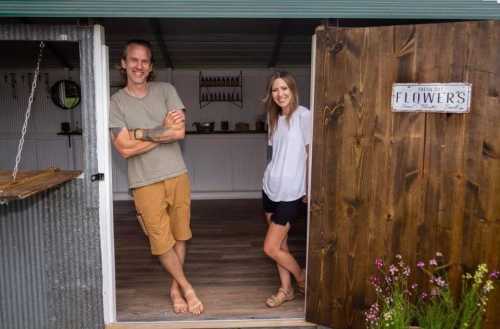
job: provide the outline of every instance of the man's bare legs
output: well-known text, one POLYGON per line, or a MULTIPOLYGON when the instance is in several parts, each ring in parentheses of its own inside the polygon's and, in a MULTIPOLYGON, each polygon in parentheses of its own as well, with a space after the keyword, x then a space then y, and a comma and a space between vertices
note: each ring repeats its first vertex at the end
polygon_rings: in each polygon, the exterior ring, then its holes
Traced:
MULTIPOLYGON (((204 309, 203 305, 196 295, 193 288, 186 278, 182 267, 182 263, 174 247, 169 250, 165 253, 159 256, 160 261, 165 269, 171 274, 172 278, 176 283, 179 287, 188 304, 188 311, 195 315, 198 315, 202 313, 204 309)), ((185 247, 184 249, 184 255, 185 253, 185 247)))
MULTIPOLYGON (((183 295, 179 285, 176 280, 172 277, 170 291, 170 295, 175 313, 184 313, 188 311, 188 305, 183 297, 183 295)), ((174 250, 177 255, 182 267, 184 264, 186 252, 186 241, 177 241, 174 246, 174 250)))

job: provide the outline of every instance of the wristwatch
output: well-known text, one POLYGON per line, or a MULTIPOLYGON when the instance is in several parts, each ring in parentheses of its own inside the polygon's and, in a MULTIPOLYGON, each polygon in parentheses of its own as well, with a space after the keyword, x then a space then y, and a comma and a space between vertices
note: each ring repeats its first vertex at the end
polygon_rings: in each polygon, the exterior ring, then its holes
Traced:
POLYGON ((134 134, 133 134, 135 139, 137 140, 141 140, 144 136, 143 137, 144 133, 143 129, 139 128, 136 129, 134 129, 134 134))

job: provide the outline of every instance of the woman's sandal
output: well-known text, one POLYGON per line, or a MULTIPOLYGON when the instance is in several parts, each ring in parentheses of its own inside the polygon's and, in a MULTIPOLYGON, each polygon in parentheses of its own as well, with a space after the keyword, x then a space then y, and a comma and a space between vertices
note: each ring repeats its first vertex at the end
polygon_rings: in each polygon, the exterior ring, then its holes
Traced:
POLYGON ((303 281, 297 281, 297 284, 296 282, 298 292, 303 295, 305 294, 305 280, 303 281))
POLYGON ((274 295, 270 296, 266 301, 266 305, 271 308, 277 307, 288 301, 295 299, 295 296, 293 290, 287 291, 287 290, 283 288, 279 288, 278 292, 274 295))
POLYGON ((303 281, 296 281, 297 289, 300 294, 304 295, 305 293, 305 274, 304 269, 302 272, 304 279, 303 281))

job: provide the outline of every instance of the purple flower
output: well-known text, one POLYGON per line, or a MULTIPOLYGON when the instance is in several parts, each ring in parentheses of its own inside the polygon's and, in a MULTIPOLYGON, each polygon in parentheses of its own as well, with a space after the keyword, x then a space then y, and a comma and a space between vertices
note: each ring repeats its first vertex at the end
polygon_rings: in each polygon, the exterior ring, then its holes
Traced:
POLYGON ((434 282, 437 286, 441 287, 445 287, 446 286, 446 282, 440 277, 436 277, 434 278, 434 282))
POLYGON ((417 263, 417 267, 421 269, 425 267, 425 263, 422 261, 418 261, 417 263))
POLYGON ((375 303, 370 306, 369 310, 365 312, 365 320, 370 323, 373 324, 378 321, 379 317, 379 307, 378 303, 375 303))
POLYGON ((394 265, 390 265, 389 270, 389 271, 391 274, 392 275, 393 275, 398 272, 398 268, 395 266, 394 265))
POLYGON ((500 277, 500 272, 498 271, 494 271, 490 273, 489 278, 495 280, 499 279, 500 277))
POLYGON ((419 284, 415 283, 411 285, 411 289, 413 290, 417 289, 418 285, 419 284))
POLYGON ((428 294, 424 292, 422 294, 421 292, 420 299, 422 300, 426 300, 428 298, 428 294))
POLYGON ((370 284, 376 288, 380 286, 380 279, 376 276, 374 275, 369 278, 369 280, 370 284))
POLYGON ((383 268, 384 264, 383 260, 379 258, 375 260, 375 265, 377 269, 381 270, 383 268))
POLYGON ((438 265, 437 260, 433 258, 433 259, 430 260, 429 263, 430 266, 436 266, 438 265))

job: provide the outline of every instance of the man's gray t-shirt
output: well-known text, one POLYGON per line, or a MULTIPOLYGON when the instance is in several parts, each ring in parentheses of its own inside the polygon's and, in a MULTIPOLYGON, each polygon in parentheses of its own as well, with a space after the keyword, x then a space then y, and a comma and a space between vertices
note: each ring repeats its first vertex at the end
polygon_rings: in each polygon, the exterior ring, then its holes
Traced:
MULTIPOLYGON (((130 95, 122 88, 111 97, 109 123, 109 128, 120 128, 125 127, 129 129, 144 128, 148 129, 157 127, 161 125, 167 113, 170 111, 185 108, 175 89, 171 84, 162 82, 148 82, 148 94, 142 98, 137 98, 130 95)), ((177 142, 161 144, 153 149, 141 154, 128 158, 128 170, 129 188, 135 188, 151 184, 169 178, 175 177, 186 172, 186 167, 181 152, 179 144, 177 142)))

